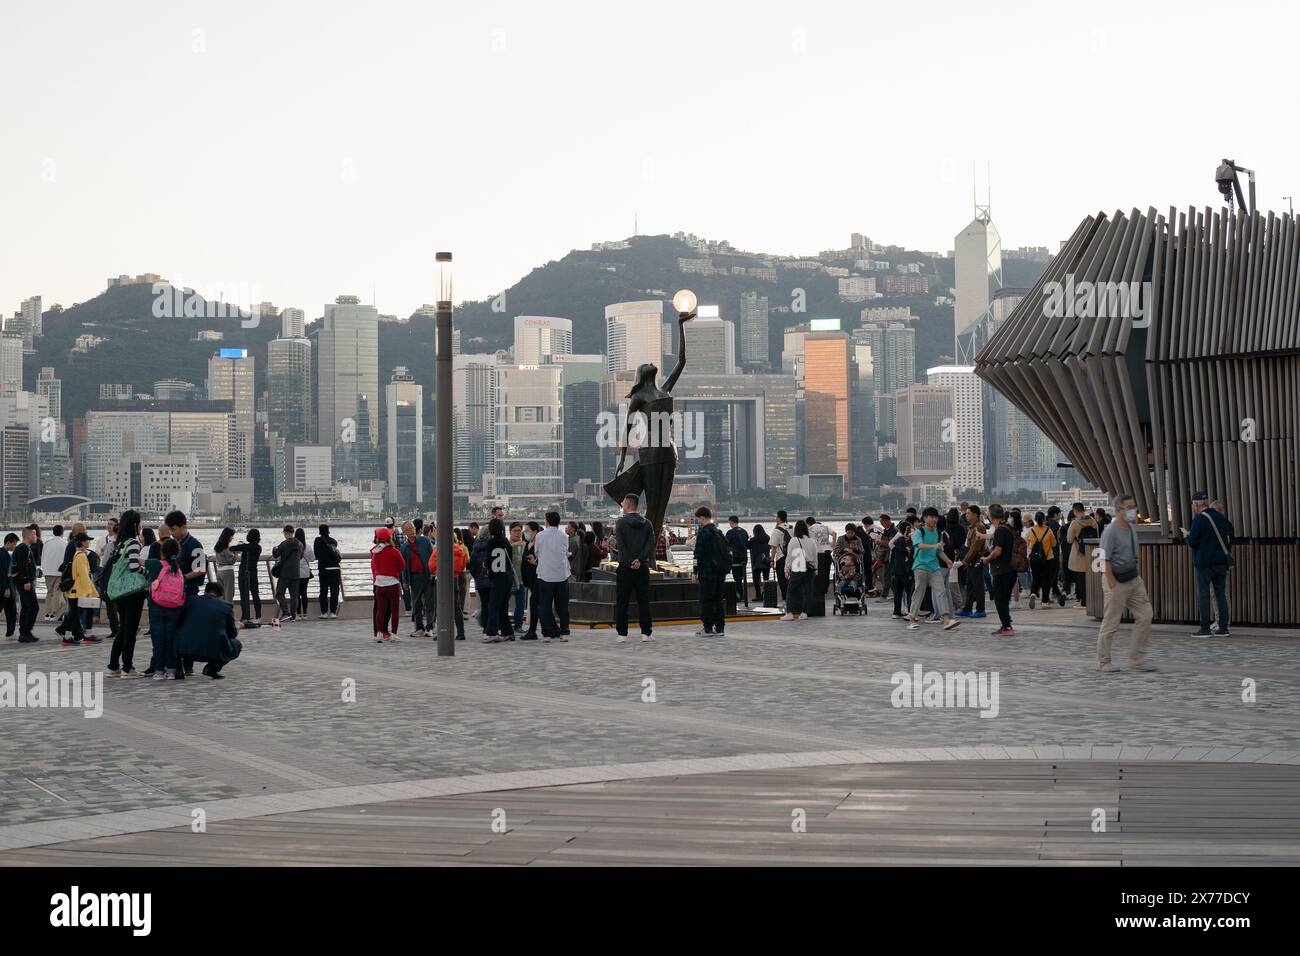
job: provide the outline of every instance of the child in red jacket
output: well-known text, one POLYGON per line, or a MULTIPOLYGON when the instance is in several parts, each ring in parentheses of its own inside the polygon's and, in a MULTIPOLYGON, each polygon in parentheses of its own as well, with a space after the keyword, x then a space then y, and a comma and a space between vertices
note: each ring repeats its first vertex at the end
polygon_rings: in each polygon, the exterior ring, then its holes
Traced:
POLYGON ((374 593, 374 639, 377 643, 395 642, 401 604, 401 577, 406 565, 399 549, 391 544, 392 531, 388 528, 382 527, 375 531, 375 544, 371 551, 372 581, 374 593))

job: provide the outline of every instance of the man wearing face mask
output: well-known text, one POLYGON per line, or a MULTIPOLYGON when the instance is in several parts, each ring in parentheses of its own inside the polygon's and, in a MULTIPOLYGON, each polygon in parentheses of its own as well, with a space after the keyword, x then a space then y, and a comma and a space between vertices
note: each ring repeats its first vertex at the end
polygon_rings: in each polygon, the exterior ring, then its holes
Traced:
POLYGON ((1125 611, 1133 613, 1134 627, 1129 646, 1130 669, 1144 672, 1155 671, 1155 667, 1145 662, 1146 650, 1150 638, 1153 610, 1138 568, 1138 545, 1135 527, 1137 516, 1135 499, 1130 495, 1121 495, 1115 499, 1115 514, 1102 533, 1099 555, 1105 580, 1105 599, 1104 614, 1099 633, 1097 650, 1099 671, 1112 672, 1120 670, 1111 663, 1111 645, 1114 634, 1120 627, 1125 611))

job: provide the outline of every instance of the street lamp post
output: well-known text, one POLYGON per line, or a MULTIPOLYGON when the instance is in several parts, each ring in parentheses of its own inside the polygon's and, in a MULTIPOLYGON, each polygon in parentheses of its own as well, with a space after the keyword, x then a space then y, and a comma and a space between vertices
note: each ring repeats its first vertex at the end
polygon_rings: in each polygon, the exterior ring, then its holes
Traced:
POLYGON ((437 285, 436 320, 436 399, 437 503, 436 510, 439 571, 437 578, 437 656, 455 656, 455 597, 453 507, 453 445, 452 424, 453 414, 452 297, 452 253, 439 251, 435 256, 437 285))

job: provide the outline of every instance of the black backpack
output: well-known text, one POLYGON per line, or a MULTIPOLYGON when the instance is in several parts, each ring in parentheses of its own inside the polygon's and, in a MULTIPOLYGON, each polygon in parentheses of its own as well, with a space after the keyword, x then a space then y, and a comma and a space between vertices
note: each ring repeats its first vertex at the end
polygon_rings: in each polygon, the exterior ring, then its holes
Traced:
POLYGON ((1034 562, 1046 561, 1045 552, 1043 546, 1043 540, 1046 535, 1036 535, 1030 555, 1030 560, 1034 562))
POLYGON ((712 530, 709 557, 713 572, 720 576, 724 576, 730 571, 732 566, 730 549, 723 535, 715 526, 711 525, 712 530))

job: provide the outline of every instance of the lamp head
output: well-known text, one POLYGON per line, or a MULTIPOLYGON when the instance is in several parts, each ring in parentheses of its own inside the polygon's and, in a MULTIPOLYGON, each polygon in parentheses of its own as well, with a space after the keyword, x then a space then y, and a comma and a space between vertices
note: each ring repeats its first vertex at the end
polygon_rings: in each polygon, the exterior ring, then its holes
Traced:
POLYGON ((698 302, 696 294, 687 288, 677 292, 672 298, 673 306, 681 318, 693 318, 697 312, 698 302))
POLYGON ((1233 195, 1233 185, 1236 180, 1236 171, 1232 161, 1225 158, 1216 170, 1215 179, 1218 189, 1223 196, 1230 201, 1233 195))

